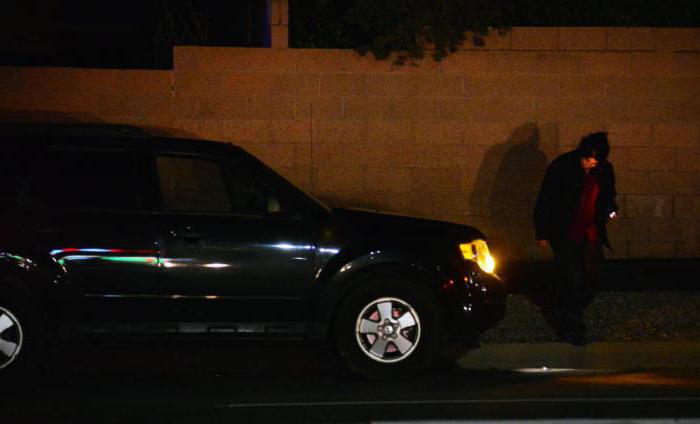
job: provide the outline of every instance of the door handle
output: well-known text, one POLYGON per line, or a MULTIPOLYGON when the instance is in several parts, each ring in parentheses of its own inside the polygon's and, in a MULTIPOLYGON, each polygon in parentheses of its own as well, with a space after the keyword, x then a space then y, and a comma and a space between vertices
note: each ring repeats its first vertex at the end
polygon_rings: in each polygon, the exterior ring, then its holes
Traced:
POLYGON ((34 227, 34 232, 40 234, 54 234, 58 232, 59 231, 55 228, 47 224, 36 224, 34 227))

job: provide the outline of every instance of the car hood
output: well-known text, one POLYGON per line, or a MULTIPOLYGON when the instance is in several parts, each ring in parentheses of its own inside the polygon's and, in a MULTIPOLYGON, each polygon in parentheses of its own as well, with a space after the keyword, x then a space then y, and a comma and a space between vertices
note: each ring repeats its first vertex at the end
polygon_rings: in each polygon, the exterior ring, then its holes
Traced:
POLYGON ((409 238, 432 239, 447 239, 457 241, 470 241, 476 239, 485 239, 484 233, 475 228, 470 226, 428 219, 362 209, 346 208, 332 208, 333 221, 346 232, 353 232, 356 236, 375 237, 383 237, 390 236, 401 239, 409 238))

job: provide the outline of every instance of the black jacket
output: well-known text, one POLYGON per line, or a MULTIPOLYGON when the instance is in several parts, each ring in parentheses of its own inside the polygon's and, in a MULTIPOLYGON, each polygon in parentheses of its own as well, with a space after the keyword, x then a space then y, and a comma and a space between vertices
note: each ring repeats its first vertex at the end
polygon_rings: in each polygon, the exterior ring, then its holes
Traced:
MULTIPOLYGON (((534 212, 534 220, 537 240, 545 239, 555 244, 566 237, 567 232, 572 224, 579 204, 585 174, 580 164, 580 157, 576 151, 571 151, 560 156, 551 163, 548 168, 538 196, 534 212)), ((601 159, 596 167, 591 171, 597 175, 600 189, 596 204, 596 222, 599 236, 604 244, 610 249, 610 245, 605 225, 609 219, 609 214, 618 209, 615 200, 616 195, 614 170, 612 164, 606 160, 601 159)))

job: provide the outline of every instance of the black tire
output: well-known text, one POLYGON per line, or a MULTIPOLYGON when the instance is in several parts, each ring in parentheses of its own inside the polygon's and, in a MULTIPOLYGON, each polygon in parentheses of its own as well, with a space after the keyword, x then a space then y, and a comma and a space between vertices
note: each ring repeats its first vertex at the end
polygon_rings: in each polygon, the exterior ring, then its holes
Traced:
POLYGON ((375 380, 402 379, 411 378, 430 366, 442 342, 441 320, 435 295, 424 285, 403 276, 398 275, 370 277, 348 295, 342 302, 335 321, 334 334, 339 353, 354 372, 368 379, 375 380), (391 318, 387 319, 389 309, 391 318))
POLYGON ((43 346, 43 342, 39 316, 36 309, 28 297, 13 290, 1 290, 0 295, 0 332, 0 375, 4 379, 12 379, 22 382, 27 377, 36 375, 39 356, 43 346))

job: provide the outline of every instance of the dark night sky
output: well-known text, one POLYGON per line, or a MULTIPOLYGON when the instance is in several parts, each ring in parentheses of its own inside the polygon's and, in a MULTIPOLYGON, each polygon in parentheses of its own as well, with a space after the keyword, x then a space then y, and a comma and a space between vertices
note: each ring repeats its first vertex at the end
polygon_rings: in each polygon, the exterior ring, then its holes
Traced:
MULTIPOLYGON (((169 69, 172 65, 172 44, 193 44, 259 47, 265 44, 266 0, 92 0, 13 0, 5 3, 0 10, 0 65, 14 65, 169 69)), ((700 19, 700 0, 491 0, 496 4, 506 5, 514 25, 543 25, 568 26, 572 25, 697 26, 700 19)), ((295 25, 308 29, 319 27, 316 23, 322 16, 332 20, 340 19, 336 9, 348 8, 346 3, 337 3, 333 0, 290 0, 290 37, 293 45, 303 47, 309 46, 305 40, 294 38, 305 31, 294 31, 295 25), (326 13, 317 13, 317 4, 326 4, 326 13)), ((328 46, 334 46, 332 38, 328 46)))
POLYGON ((264 0, 244 0, 232 1, 204 0, 98 1, 25 0, 7 3, 0 15, 0 65, 32 65, 57 66, 170 68, 173 44, 195 44, 245 46, 261 46, 263 41, 262 27, 264 8, 264 0))

